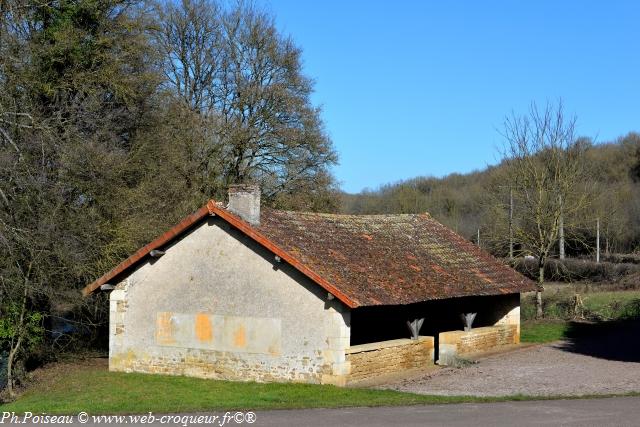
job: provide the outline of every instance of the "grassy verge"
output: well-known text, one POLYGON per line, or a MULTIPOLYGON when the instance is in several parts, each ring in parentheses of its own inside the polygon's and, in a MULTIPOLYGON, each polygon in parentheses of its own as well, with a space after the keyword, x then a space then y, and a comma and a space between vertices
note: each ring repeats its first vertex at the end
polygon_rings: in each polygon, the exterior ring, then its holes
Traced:
POLYGON ((16 401, 0 406, 0 411, 31 412, 45 412, 51 414, 67 414, 85 411, 91 414, 120 414, 154 412, 180 412, 277 409, 364 406, 384 406, 495 401, 489 398, 428 396, 385 390, 334 387, 321 385, 274 383, 243 383, 157 375, 113 373, 107 371, 105 366, 69 366, 43 378, 38 378, 16 401))
POLYGON ((561 321, 541 321, 539 322, 524 322, 521 327, 521 342, 526 343, 543 343, 556 341, 565 338, 570 328, 569 322, 561 321))

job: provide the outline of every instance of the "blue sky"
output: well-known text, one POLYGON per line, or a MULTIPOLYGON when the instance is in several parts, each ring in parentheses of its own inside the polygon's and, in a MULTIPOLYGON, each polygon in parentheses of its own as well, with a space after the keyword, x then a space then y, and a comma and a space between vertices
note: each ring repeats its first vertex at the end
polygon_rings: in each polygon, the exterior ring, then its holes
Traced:
POLYGON ((404 1, 324 1, 264 0, 262 4, 275 15, 279 30, 290 35, 303 50, 305 73, 316 81, 313 101, 323 107, 323 120, 340 156, 340 164, 333 170, 345 191, 354 192, 411 177, 428 175, 439 176, 482 168, 499 160, 498 149, 503 144, 499 131, 505 116, 511 112, 525 113, 532 100, 542 104, 562 98, 567 112, 577 115, 579 134, 604 142, 640 128, 640 1, 404 1))

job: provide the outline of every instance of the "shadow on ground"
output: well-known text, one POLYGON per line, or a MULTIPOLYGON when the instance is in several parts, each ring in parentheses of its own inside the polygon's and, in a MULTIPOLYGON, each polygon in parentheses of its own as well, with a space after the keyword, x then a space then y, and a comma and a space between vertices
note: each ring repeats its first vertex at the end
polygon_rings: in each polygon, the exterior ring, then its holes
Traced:
POLYGON ((640 319, 591 323, 583 322, 571 322, 566 335, 566 340, 556 346, 562 350, 604 359, 627 362, 640 362, 640 319))

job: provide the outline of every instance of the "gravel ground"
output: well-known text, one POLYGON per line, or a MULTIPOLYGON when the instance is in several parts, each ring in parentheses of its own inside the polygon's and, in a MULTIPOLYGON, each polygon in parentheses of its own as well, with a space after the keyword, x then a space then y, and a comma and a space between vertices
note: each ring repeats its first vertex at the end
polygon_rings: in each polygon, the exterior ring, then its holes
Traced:
POLYGON ((529 395, 586 395, 622 393, 634 391, 640 392, 640 355, 637 344, 639 335, 625 337, 609 335, 592 346, 582 342, 578 345, 567 341, 521 349, 480 359, 477 363, 461 368, 445 368, 429 374, 384 385, 379 387, 424 394, 449 395, 501 396, 518 394, 529 395), (618 351, 605 351, 612 349, 612 345, 629 350, 622 353, 618 351), (629 342, 634 343, 627 347, 623 347, 629 342))

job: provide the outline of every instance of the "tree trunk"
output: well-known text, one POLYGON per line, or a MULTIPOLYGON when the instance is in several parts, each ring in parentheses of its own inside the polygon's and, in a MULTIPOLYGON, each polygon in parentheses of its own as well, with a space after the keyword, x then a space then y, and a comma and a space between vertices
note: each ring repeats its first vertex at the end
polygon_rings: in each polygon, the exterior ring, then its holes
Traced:
MULTIPOLYGON (((562 260, 566 259, 565 258, 565 248, 564 225, 564 219, 563 215, 562 210, 561 211, 559 218, 559 227, 558 231, 559 237, 559 258, 562 260)), ((562 201, 562 197, 560 197, 560 201, 561 209, 562 209, 562 201)))
POLYGON ((543 315, 542 304, 542 291, 538 288, 536 291, 536 318, 538 319, 542 319, 543 315))
POLYGON ((19 349, 21 343, 21 339, 19 338, 15 347, 11 348, 8 356, 7 363, 7 392, 10 398, 15 397, 15 393, 14 386, 15 381, 13 373, 13 367, 14 361, 19 349))
POLYGON ((540 320, 543 316, 542 299, 542 295, 544 280, 544 259, 541 258, 539 261, 539 270, 538 283, 538 287, 536 291, 536 318, 540 320))
POLYGON ((21 303, 20 314, 17 327, 17 338, 14 346, 12 338, 12 344, 9 351, 7 362, 7 392, 10 398, 15 397, 14 382, 15 384, 14 371, 13 366, 20 349, 23 337, 23 329, 27 305, 28 288, 25 282, 24 289, 21 303))

